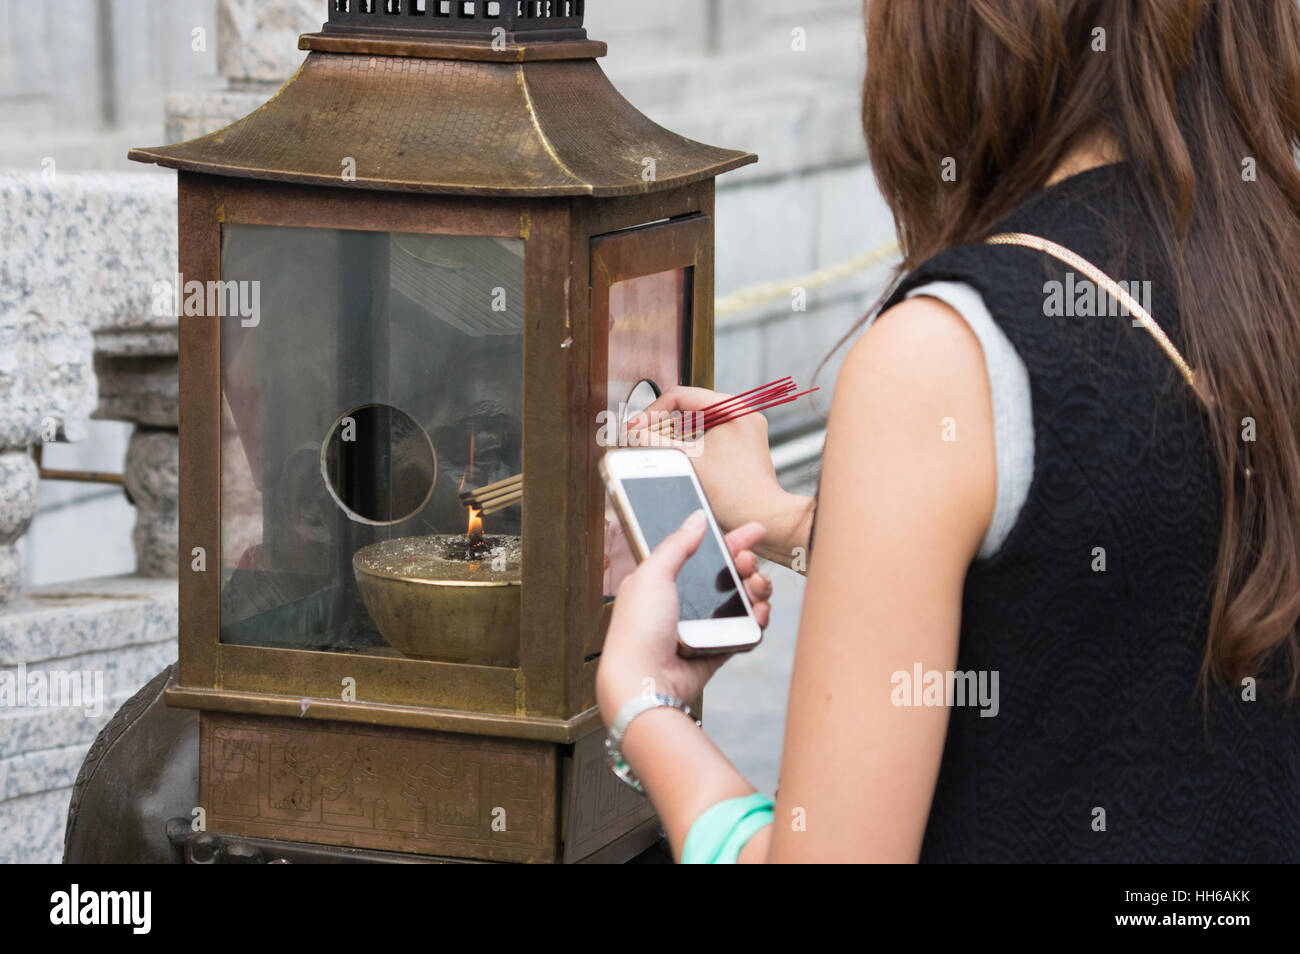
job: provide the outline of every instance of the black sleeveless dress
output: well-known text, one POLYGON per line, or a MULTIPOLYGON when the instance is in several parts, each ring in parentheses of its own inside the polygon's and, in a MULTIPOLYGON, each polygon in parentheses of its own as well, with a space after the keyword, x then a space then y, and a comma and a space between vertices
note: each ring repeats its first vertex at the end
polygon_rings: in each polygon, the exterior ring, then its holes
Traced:
MULTIPOLYGON (((1220 521, 1220 477, 1205 435, 1205 419, 1188 385, 1148 333, 1125 316, 1047 316, 1048 281, 1070 289, 1068 268, 1044 253, 1017 247, 977 245, 946 250, 907 275, 883 307, 891 307, 919 284, 939 280, 965 281, 976 289, 1028 368, 1035 437, 1033 480, 1017 522, 997 554, 971 564, 965 584, 957 669, 999 673, 999 714, 983 719, 977 706, 953 707, 938 782, 923 844, 923 862, 1300 862, 1300 707, 1280 704, 1279 672, 1261 672, 1256 701, 1243 700, 1241 687, 1213 687, 1207 700, 1198 690, 1220 521)), ((1065 245, 1120 281, 1150 281, 1150 310, 1176 345, 1183 340, 1167 270, 1150 250, 1126 165, 1086 171, 1033 195, 995 230, 1031 232, 1065 245)))

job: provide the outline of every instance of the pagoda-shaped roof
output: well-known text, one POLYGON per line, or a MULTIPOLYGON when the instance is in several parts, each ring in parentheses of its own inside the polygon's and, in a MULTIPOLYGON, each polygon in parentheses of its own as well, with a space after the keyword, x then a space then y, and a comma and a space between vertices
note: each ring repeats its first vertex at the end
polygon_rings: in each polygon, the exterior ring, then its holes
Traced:
POLYGON ((661 191, 711 177, 757 160, 753 154, 710 146, 684 138, 651 121, 618 93, 594 57, 548 58, 522 50, 515 61, 456 53, 453 58, 420 55, 418 42, 395 55, 363 52, 385 48, 384 41, 352 38, 330 44, 322 33, 302 38, 311 51, 298 71, 264 106, 219 131, 175 145, 130 150, 130 159, 191 172, 328 186, 428 193, 510 196, 615 196, 661 191))

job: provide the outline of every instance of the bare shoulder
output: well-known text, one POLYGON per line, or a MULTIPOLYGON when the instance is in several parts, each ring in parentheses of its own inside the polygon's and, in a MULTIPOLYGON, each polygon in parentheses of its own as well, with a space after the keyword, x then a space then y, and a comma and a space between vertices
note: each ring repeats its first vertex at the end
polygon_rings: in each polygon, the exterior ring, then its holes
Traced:
POLYGON ((959 534, 972 557, 993 517, 997 481, 991 392, 981 344, 960 313, 938 299, 921 296, 904 301, 882 314, 850 349, 837 380, 828 433, 825 468, 847 476, 857 485, 869 476, 873 485, 906 488, 905 500, 915 504, 919 519, 942 519, 949 534, 959 534))
POLYGON ((981 344, 963 317, 947 303, 937 298, 919 296, 904 301, 882 313, 851 349, 845 368, 852 374, 888 372, 891 378, 915 377, 917 386, 939 389, 951 388, 972 400, 990 395, 981 344))

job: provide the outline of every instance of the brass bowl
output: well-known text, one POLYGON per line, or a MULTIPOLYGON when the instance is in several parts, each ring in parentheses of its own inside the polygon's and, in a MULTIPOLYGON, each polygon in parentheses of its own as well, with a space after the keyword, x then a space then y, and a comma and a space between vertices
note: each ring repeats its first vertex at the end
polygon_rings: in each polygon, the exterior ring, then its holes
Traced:
POLYGON ((469 664, 513 667, 518 665, 521 586, 517 559, 518 541, 514 537, 515 564, 504 571, 492 571, 489 563, 475 564, 441 558, 439 552, 444 542, 461 539, 461 534, 389 539, 360 549, 353 557, 354 575, 369 614, 385 640, 407 657, 469 664))

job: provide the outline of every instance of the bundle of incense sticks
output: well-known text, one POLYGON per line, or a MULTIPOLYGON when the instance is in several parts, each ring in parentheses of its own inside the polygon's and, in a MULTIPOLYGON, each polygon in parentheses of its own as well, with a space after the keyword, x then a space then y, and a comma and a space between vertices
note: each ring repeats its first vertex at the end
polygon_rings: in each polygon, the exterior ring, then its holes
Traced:
MULTIPOLYGON (((655 436, 683 440, 697 438, 708 430, 750 414, 786 404, 821 389, 817 387, 796 393, 797 387, 791 376, 787 376, 693 412, 676 413, 650 425, 647 430, 655 436)), ((464 505, 479 510, 483 516, 511 507, 522 499, 522 473, 472 490, 460 492, 459 499, 464 505)))
POLYGON ((522 499, 522 481, 523 477, 522 473, 475 489, 460 492, 459 497, 460 501, 467 506, 481 511, 481 515, 487 515, 505 509, 522 499))
POLYGON ((698 438, 710 429, 756 412, 762 411, 788 403, 821 389, 817 387, 796 393, 797 387, 790 375, 715 403, 697 411, 673 414, 651 424, 648 429, 653 435, 685 440, 698 438))

